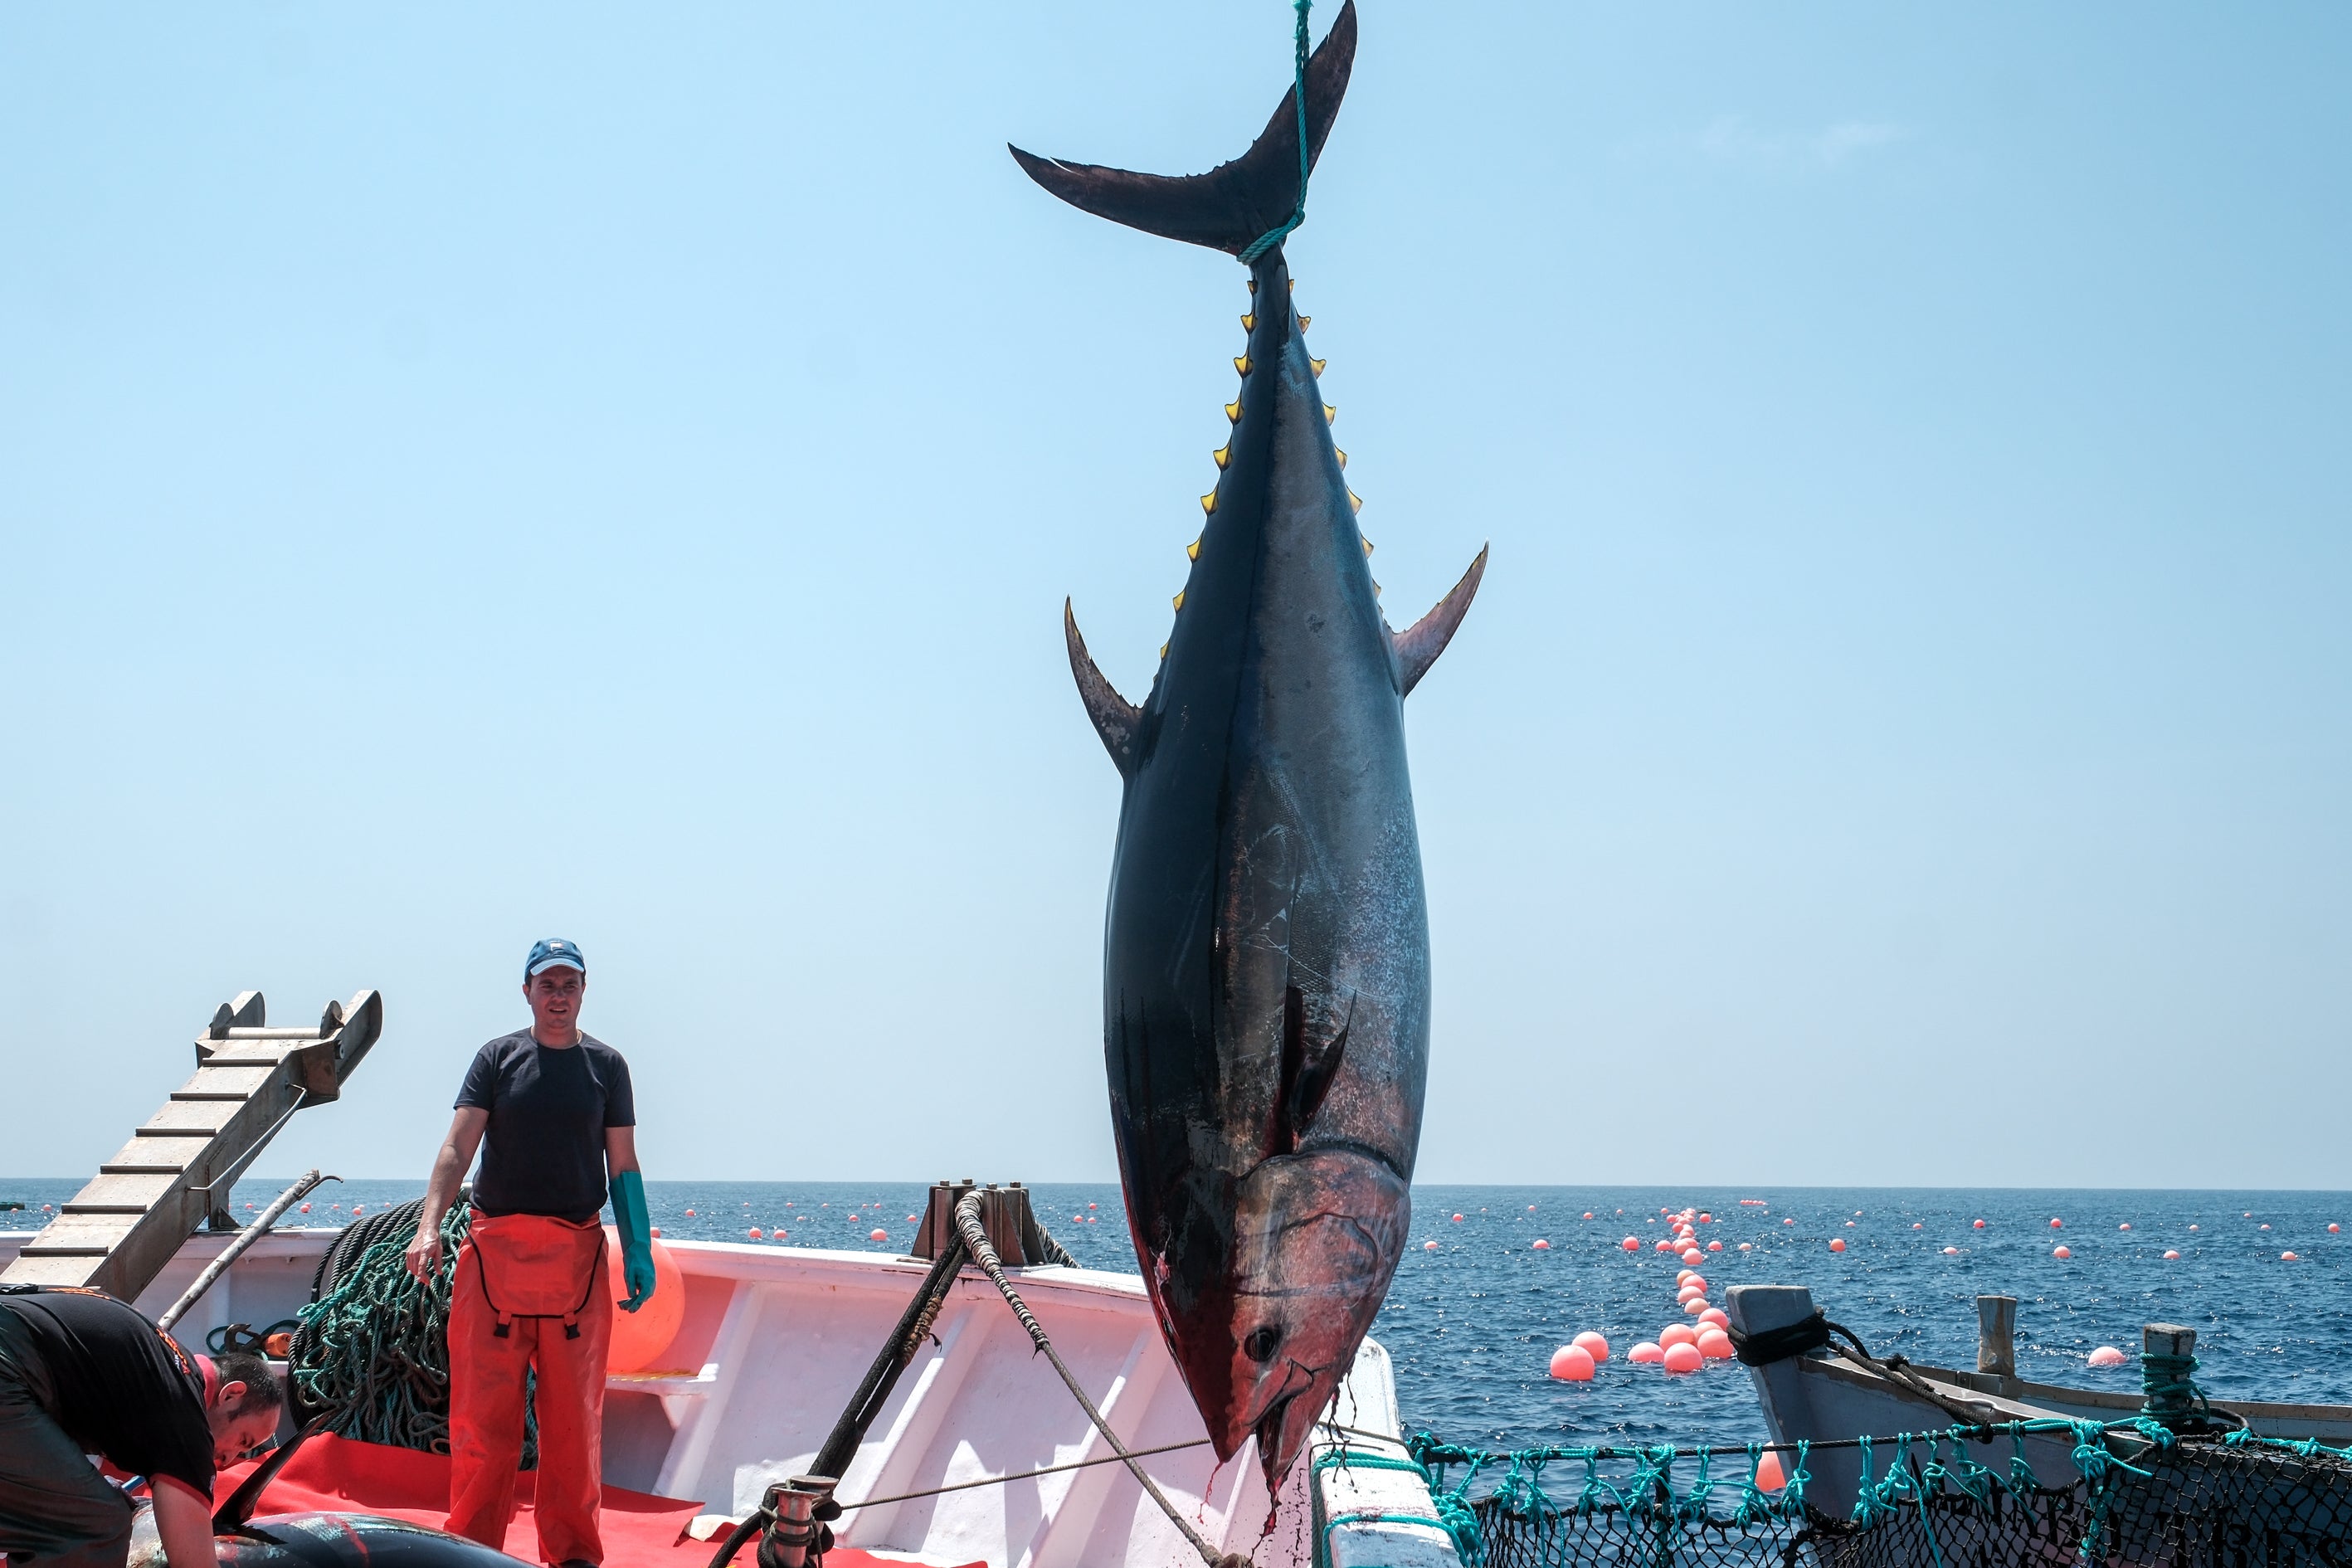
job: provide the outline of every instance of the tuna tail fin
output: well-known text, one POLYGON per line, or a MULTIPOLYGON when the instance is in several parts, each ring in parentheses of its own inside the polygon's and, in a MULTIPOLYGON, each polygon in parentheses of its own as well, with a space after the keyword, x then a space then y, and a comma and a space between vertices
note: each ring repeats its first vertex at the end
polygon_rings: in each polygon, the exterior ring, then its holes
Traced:
POLYGON ((1136 759, 1135 739, 1140 721, 1140 710, 1126 701, 1094 663, 1076 625, 1073 605, 1066 599, 1065 621, 1066 645, 1071 666, 1086 710, 1110 756, 1123 776, 1132 773, 1136 759))
POLYGON ((1467 611, 1482 580, 1487 559, 1488 548, 1485 546, 1455 586, 1431 611, 1405 631, 1391 635, 1400 667, 1401 695, 1409 695, 1448 645, 1467 611))
MULTIPOLYGON (((1042 158, 1016 147, 1008 149, 1025 172, 1043 187, 1076 207, 1146 232, 1238 255, 1259 238, 1290 220, 1300 195, 1298 122, 1295 83, 1246 153, 1202 175, 1163 176, 1042 158)), ((1307 71, 1309 163, 1318 156, 1348 84, 1356 46, 1357 26, 1353 0, 1346 0, 1323 42, 1313 53, 1307 71)))

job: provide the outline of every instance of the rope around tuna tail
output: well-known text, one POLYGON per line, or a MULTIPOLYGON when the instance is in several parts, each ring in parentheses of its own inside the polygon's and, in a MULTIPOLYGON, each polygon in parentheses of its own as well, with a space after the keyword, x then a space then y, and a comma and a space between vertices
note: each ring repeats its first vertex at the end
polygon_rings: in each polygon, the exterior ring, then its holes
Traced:
POLYGON ((966 1194, 955 1208, 955 1221, 969 1252, 1012 1308, 1038 1351, 1042 1352, 1086 1413, 1094 1426, 1150 1498, 1198 1552, 1208 1568, 1249 1568, 1248 1559, 1237 1553, 1223 1553, 1213 1547, 1167 1498, 1116 1436, 1093 1402, 1059 1357, 1048 1337, 1004 1274, 1001 1261, 989 1239, 980 1215, 981 1198, 977 1190, 966 1194))
POLYGON ((1309 16, 1312 0, 1295 0, 1295 90, 1299 160, 1298 194, 1293 214, 1286 221, 1261 236, 1239 254, 1241 262, 1251 265, 1303 224, 1312 158, 1308 141, 1307 103, 1309 53, 1309 16))

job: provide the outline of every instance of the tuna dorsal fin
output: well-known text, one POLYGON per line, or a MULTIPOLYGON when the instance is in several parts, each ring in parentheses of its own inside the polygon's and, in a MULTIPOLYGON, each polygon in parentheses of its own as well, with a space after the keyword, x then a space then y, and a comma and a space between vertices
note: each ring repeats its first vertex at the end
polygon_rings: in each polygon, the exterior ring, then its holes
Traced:
POLYGON ((1484 547, 1457 584, 1431 611, 1403 632, 1392 634, 1401 673, 1401 694, 1409 695, 1446 647, 1465 615, 1482 580, 1488 555, 1488 547, 1484 547))
MULTIPOLYGON (((1049 192, 1083 210, 1160 236, 1238 255, 1262 236, 1289 219, 1298 200, 1300 175, 1296 84, 1246 153, 1202 175, 1163 176, 1043 158, 1013 146, 1009 149, 1023 169, 1049 192)), ((1311 55, 1307 74, 1310 162, 1318 156, 1336 115, 1350 73, 1358 32, 1353 0, 1346 0, 1322 44, 1311 55)))
POLYGON ((1135 742, 1141 710, 1125 700, 1093 662, 1076 624, 1071 602, 1066 598, 1065 617, 1066 644, 1073 673, 1086 710, 1116 766, 1124 776, 1132 771, 1135 759, 1135 742))

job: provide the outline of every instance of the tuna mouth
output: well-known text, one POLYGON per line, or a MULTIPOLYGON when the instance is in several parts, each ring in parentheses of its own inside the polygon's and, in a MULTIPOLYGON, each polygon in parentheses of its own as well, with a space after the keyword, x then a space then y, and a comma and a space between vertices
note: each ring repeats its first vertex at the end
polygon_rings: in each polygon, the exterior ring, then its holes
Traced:
POLYGON ((1290 1406, 1297 1395, 1295 1392, 1284 1394, 1274 1400, 1253 1427, 1260 1463, 1265 1467, 1271 1483, 1274 1479, 1274 1466, 1281 1449, 1284 1423, 1290 1406))

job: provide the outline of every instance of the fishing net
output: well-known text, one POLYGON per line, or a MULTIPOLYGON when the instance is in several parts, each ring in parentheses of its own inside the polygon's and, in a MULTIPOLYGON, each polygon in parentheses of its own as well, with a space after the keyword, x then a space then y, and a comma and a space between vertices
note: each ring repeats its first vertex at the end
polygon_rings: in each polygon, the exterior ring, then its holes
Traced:
MULTIPOLYGON (((423 1211, 420 1198, 349 1226, 322 1260, 289 1352, 290 1398, 300 1421, 330 1415, 327 1430, 346 1437, 439 1454, 448 1454, 449 1382, 447 1332, 452 1271, 458 1248, 470 1233, 470 1209, 464 1191, 441 1222, 442 1261, 429 1284, 419 1282, 407 1269, 404 1255, 423 1211)), ((536 1468, 536 1412, 527 1392, 522 1469, 536 1468)))
POLYGON ((2244 1435, 2178 1436, 2151 1422, 2101 1425, 2043 1421, 1780 1449, 1790 1468, 1788 1485, 1769 1493, 1755 1487, 1751 1469, 1763 1446, 1717 1450, 1550 1448, 1492 1454, 1450 1447, 1421 1435, 1409 1447, 1430 1478, 1440 1522, 1453 1533, 1468 1568, 1580 1568, 1583 1565, 1808 1564, 1824 1568, 2005 1568, 2013 1563, 2076 1568, 2295 1568, 2352 1564, 2352 1452, 2244 1435), (1815 1447, 1858 1447, 1864 1449, 1863 1484, 1851 1517, 1830 1518, 1805 1500, 1805 1455, 1815 1447), (2043 1486, 2022 1458, 2027 1431, 2071 1436, 2079 1478, 2069 1486, 2043 1486), (1715 1458, 1745 1455, 1740 1479, 1726 1482, 1709 1474, 1715 1458), (1983 1463, 2005 1436, 2015 1447, 2010 1463, 1983 1463))

